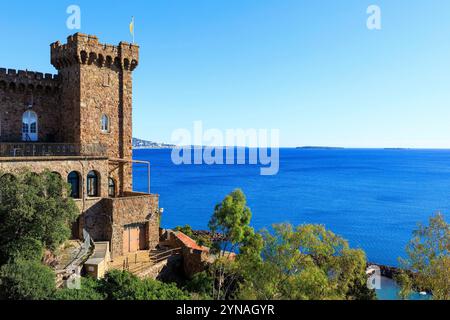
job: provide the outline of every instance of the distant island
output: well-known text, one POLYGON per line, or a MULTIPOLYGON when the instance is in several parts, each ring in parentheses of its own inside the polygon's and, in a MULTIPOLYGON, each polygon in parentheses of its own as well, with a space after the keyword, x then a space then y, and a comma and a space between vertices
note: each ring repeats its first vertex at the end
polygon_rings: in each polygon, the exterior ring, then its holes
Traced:
POLYGON ((302 147, 298 147, 295 149, 328 149, 326 150, 331 149, 345 149, 341 147, 334 147, 318 146, 304 146, 302 147))
POLYGON ((140 139, 136 138, 133 138, 132 143, 133 149, 171 149, 177 146, 169 144, 163 143, 159 143, 140 139))

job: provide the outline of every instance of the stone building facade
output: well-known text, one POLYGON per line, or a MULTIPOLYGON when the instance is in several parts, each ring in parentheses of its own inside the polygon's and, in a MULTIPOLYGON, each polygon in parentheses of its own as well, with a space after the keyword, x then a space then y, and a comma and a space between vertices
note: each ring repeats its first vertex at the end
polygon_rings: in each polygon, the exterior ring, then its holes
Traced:
POLYGON ((157 195, 132 192, 132 75, 139 62, 139 46, 123 42, 116 46, 99 43, 97 37, 78 33, 68 37, 66 45, 59 42, 51 44, 51 63, 58 71, 58 75, 0 68, 0 172, 12 173, 27 168, 37 173, 47 169, 60 175, 72 185, 72 195, 80 209, 80 216, 74 230, 74 235, 80 237, 84 228, 95 241, 109 241, 112 259, 135 251, 153 249, 159 242, 159 199, 157 195))

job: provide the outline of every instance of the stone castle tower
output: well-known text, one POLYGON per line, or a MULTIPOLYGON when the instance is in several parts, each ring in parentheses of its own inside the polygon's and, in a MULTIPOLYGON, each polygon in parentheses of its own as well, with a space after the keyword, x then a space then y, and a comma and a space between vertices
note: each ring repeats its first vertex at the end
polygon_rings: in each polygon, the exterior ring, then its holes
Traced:
MULTIPOLYGON (((63 84, 61 88, 61 102, 72 119, 72 123, 78 124, 65 132, 67 141, 79 144, 83 147, 99 145, 105 146, 109 157, 118 159, 131 160, 132 156, 132 73, 139 63, 139 46, 122 42, 117 46, 100 44, 97 37, 78 33, 67 38, 67 44, 62 44, 58 42, 51 44, 51 63, 58 71, 58 77, 63 84), (108 117, 108 128, 102 127, 101 121, 104 116, 108 117)), ((132 174, 130 165, 123 165, 119 173, 124 184, 120 190, 131 190, 131 180, 132 174)))

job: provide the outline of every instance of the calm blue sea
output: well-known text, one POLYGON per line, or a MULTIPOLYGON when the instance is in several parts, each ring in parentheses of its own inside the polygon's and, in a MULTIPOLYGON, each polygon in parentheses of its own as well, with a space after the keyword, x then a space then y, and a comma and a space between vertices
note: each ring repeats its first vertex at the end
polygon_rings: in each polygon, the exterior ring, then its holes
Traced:
MULTIPOLYGON (((206 229, 215 205, 236 187, 244 191, 253 214, 252 224, 256 229, 267 228, 275 223, 288 222, 295 225, 307 223, 323 224, 349 241, 351 246, 365 249, 370 261, 388 265, 397 265, 397 257, 404 255, 404 249, 418 222, 426 222, 431 215, 439 211, 450 217, 450 150, 385 150, 363 149, 281 149, 280 154, 280 173, 275 176, 260 176, 260 167, 252 165, 187 165, 175 166, 171 160, 171 150, 135 150, 134 159, 152 161, 151 191, 161 195, 160 204, 165 209, 162 221, 163 228, 187 224, 199 229, 206 229)), ((136 165, 134 169, 134 188, 138 191, 146 191, 147 175, 145 167, 136 165)))

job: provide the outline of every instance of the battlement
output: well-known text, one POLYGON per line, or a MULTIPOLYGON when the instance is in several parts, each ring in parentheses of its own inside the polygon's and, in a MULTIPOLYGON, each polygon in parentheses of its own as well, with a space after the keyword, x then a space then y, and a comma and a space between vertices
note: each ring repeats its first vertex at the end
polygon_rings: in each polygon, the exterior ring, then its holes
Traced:
POLYGON ((59 70, 72 65, 96 65, 101 68, 103 67, 116 68, 129 71, 133 71, 137 67, 139 59, 139 46, 125 42, 120 42, 118 46, 100 43, 97 37, 92 35, 86 35, 81 33, 77 33, 68 37, 66 44, 62 44, 58 41, 51 44, 51 62, 54 67, 59 70))
POLYGON ((47 74, 25 70, 18 70, 12 69, 0 68, 0 89, 6 90, 23 92, 28 91, 44 91, 50 93, 59 90, 59 80, 58 75, 47 74))

